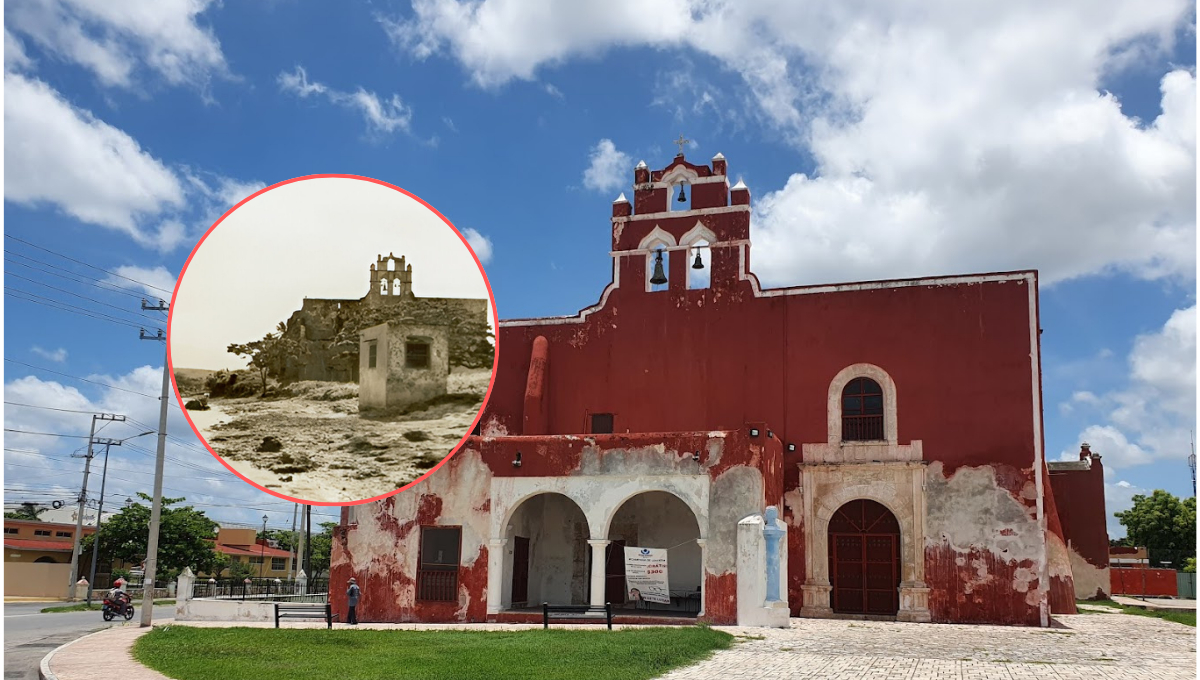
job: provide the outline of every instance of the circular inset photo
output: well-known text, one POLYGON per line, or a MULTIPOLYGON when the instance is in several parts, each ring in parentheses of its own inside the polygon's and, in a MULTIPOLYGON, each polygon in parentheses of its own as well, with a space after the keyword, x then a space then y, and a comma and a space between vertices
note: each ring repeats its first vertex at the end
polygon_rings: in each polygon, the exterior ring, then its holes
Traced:
POLYGON ((194 430, 220 462, 247 482, 279 497, 308 504, 341 505, 374 500, 396 492, 436 470, 476 427, 492 385, 496 359, 494 298, 478 256, 451 223, 417 197, 382 181, 346 175, 318 175, 281 182, 249 197, 218 220, 191 253, 176 286, 168 328, 169 360, 176 393, 194 430))

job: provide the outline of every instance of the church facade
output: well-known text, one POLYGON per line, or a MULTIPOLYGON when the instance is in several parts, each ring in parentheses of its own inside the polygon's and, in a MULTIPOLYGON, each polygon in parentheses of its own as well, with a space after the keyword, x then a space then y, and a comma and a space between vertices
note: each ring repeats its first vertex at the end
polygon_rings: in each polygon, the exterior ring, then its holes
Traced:
MULTIPOLYGON (((1080 470, 1059 469, 1052 482, 1043 446, 1037 273, 1025 271, 772 289, 762 288, 751 267, 750 191, 741 181, 731 187, 723 155, 697 166, 680 154, 661 170, 635 167, 632 203, 622 195, 611 208, 613 278, 594 305, 573 316, 501 321, 496 378, 476 435, 427 479, 383 501, 345 508, 335 538, 330 572, 336 584, 355 576, 368 594, 358 610, 362 621, 538 621, 540 603, 613 603, 627 622, 674 616, 725 624, 763 620, 756 612, 783 610, 785 617, 884 616, 906 621, 1048 625, 1051 613, 1074 613, 1073 544, 1059 517, 1054 485, 1080 470), (623 547, 667 550, 670 603, 629 602, 623 547), (758 537, 777 512, 786 536, 774 567, 758 537), (771 568, 781 571, 774 593, 771 568)), ((1072 527, 1091 536, 1104 526, 1102 501, 1072 515, 1072 527)))

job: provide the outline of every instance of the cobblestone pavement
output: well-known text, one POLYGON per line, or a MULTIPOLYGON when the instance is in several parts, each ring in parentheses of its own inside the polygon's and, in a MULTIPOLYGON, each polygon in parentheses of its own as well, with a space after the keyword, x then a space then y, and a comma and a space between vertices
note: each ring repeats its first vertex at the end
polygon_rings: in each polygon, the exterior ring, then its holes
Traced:
MULTIPOLYGON (((792 619, 790 629, 718 627, 740 638, 738 644, 696 665, 674 671, 661 680, 776 680, 818 678, 834 680, 989 680, 1000 679, 1171 680, 1196 678, 1196 628, 1148 617, 1119 614, 1088 614, 1055 617, 1056 626, 1049 629, 1012 627, 833 620, 792 619)), ((167 678, 138 664, 127 651, 145 630, 131 624, 86 637, 58 651, 49 665, 59 680, 88 680, 120 676, 128 680, 163 680, 167 678)), ((537 625, 485 624, 365 624, 359 628, 431 630, 435 629, 510 630, 541 628, 537 625)), ((173 625, 273 627, 273 623, 178 622, 173 625)), ((324 624, 292 622, 286 628, 324 628, 324 624)), ((570 628, 603 628, 591 625, 570 628)))
POLYGON ((687 680, 715 678, 722 680, 779 680, 795 678, 940 680, 947 679, 979 680, 1035 678, 1074 679, 1126 679, 1168 680, 1196 678, 1196 628, 1148 617, 1119 614, 1087 614, 1055 617, 1056 626, 1048 629, 1016 627, 803 619, 792 619, 790 629, 721 628, 740 637, 742 642, 704 662, 666 675, 662 680, 687 680))

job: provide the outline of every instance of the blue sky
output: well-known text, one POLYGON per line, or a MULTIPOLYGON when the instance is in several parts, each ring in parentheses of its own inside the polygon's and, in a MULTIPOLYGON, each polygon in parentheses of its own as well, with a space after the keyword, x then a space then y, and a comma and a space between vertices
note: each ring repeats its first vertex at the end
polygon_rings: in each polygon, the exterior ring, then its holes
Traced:
MULTIPOLYGON (((131 310, 102 309, 137 323, 137 297, 32 270, 48 263, 103 280, 111 277, 61 255, 168 290, 196 240, 221 213, 259 187, 311 173, 353 173, 382 179, 414 192, 476 238, 503 318, 570 313, 595 301, 609 278, 609 203, 629 185, 636 161, 665 166, 679 132, 694 140, 688 157, 704 160, 721 151, 754 194, 754 269, 769 286, 1032 268, 1041 270, 1047 456, 1072 455, 1084 438, 1106 459, 1110 508, 1126 507, 1133 492, 1155 488, 1191 494, 1186 459, 1195 417, 1195 19, 1193 5, 1178 0, 1084 3, 1049 13, 1038 3, 969 6, 910 3, 668 2, 651 16, 633 2, 517 3, 418 0, 413 3, 119 3, 95 9, 75 0, 22 0, 5 4, 5 233, 58 253, 6 239, 5 287, 92 306, 19 275, 131 310)), ((17 292, 5 297, 6 402, 122 412, 153 425, 155 400, 76 380, 81 377, 147 394, 157 394, 162 344, 138 340, 137 328, 48 308, 17 292)), ((168 483, 223 521, 289 523, 290 507, 235 480, 203 451, 174 407, 168 483)), ((69 498, 81 464, 67 456, 81 441, 5 433, 5 497, 69 498)), ((86 434, 88 415, 6 405, 6 428, 86 434)), ((148 456, 133 450, 115 454, 117 495, 149 487, 148 456)))

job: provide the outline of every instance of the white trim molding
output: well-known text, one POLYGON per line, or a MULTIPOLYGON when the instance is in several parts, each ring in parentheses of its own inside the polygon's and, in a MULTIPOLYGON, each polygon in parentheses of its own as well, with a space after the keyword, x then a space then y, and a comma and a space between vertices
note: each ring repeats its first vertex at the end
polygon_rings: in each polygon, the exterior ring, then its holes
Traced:
POLYGON ((914 462, 923 460, 922 442, 916 439, 902 446, 898 439, 898 403, 896 386, 890 375, 881 367, 867 363, 859 363, 843 368, 831 381, 827 396, 827 441, 819 443, 805 443, 801 445, 802 459, 806 464, 844 464, 882 462, 914 462), (884 440, 874 441, 842 441, 842 391, 851 380, 861 377, 870 378, 880 385, 884 399, 884 440))
POLYGON ((870 378, 882 388, 884 405, 884 431, 886 443, 894 445, 898 443, 897 404, 897 395, 895 383, 889 374, 881 367, 868 363, 858 363, 843 368, 830 383, 827 399, 827 444, 842 444, 842 392, 851 381, 857 378, 870 378))

